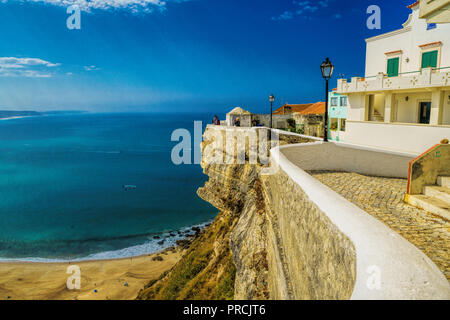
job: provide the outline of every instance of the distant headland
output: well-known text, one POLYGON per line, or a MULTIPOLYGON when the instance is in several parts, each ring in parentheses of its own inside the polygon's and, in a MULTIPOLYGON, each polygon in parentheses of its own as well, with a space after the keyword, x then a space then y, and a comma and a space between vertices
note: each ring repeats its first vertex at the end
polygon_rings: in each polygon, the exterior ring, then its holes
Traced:
POLYGON ((84 111, 71 110, 69 111, 46 111, 42 112, 27 110, 21 110, 23 111, 15 110, 0 110, 0 120, 14 119, 26 117, 44 116, 47 115, 68 114, 73 114, 84 113, 84 111))

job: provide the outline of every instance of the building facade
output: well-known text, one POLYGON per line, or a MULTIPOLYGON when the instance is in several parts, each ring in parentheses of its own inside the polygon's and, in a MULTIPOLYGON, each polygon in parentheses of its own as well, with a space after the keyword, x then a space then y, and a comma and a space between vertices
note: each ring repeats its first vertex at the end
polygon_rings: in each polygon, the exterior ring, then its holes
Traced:
MULTIPOLYGON (((281 129, 317 137, 323 137, 324 125, 325 102, 317 102, 317 103, 285 105, 275 110, 272 115, 272 127, 275 129, 281 129)), ((238 107, 237 107, 226 114, 226 121, 223 122, 223 125, 232 126, 236 125, 237 120, 240 127, 270 127, 271 118, 270 114, 255 114, 238 107)))
POLYGON ((337 93, 348 96, 345 142, 413 153, 421 153, 444 139, 450 137, 450 24, 429 25, 426 20, 419 18, 419 1, 408 7, 413 11, 401 29, 367 39, 366 66, 365 77, 353 77, 350 82, 345 79, 338 80, 337 93))
POLYGON ((329 103, 328 107, 329 117, 329 129, 328 136, 329 140, 336 141, 345 141, 345 137, 346 125, 348 97, 335 92, 329 92, 329 103))

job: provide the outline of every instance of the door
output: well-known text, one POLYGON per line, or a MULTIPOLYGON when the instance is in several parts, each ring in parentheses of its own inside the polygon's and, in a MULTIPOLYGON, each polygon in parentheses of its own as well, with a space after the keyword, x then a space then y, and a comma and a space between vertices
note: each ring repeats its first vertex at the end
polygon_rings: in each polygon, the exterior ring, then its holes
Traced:
POLYGON ((419 123, 425 124, 429 124, 430 122, 431 103, 432 102, 422 102, 421 101, 420 106, 419 123))

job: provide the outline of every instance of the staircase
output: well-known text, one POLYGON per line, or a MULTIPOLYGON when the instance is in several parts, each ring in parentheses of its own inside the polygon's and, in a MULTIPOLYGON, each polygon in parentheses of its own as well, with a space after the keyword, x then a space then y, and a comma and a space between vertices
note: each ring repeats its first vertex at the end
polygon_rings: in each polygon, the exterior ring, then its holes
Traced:
POLYGON ((437 185, 430 185, 424 186, 423 190, 423 194, 419 195, 409 195, 409 199, 408 203, 436 215, 438 215, 447 220, 450 220, 450 176, 439 176, 437 179, 437 185))
POLYGON ((384 118, 377 110, 373 110, 373 113, 371 117, 371 121, 384 122, 384 118))

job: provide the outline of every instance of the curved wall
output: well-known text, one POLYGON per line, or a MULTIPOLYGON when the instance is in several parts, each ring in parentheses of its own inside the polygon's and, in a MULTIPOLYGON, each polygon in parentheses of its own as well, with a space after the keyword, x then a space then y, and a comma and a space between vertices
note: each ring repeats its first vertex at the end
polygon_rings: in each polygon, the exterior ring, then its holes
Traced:
MULTIPOLYGON (((286 146, 271 149, 272 160, 276 162, 279 167, 280 174, 286 174, 303 192, 297 196, 309 199, 303 205, 317 207, 320 212, 330 220, 337 230, 347 237, 355 249, 356 269, 356 279, 351 295, 351 299, 450 299, 450 286, 443 274, 429 258, 405 239, 365 212, 319 182, 303 170, 335 170, 339 168, 345 170, 347 166, 358 169, 352 171, 367 174, 377 174, 386 175, 395 174, 398 169, 397 165, 402 164, 408 157, 404 155, 386 153, 377 155, 371 151, 367 153, 363 152, 361 157, 348 156, 351 161, 345 165, 343 152, 362 151, 348 146, 340 146, 331 144, 318 143, 286 146), (393 156, 399 162, 382 170, 377 169, 376 163, 389 163, 388 159, 393 156), (335 152, 333 157, 329 156, 330 150, 335 152), (311 157, 311 153, 315 153, 315 157, 311 157), (315 163, 312 158, 316 159, 315 163)), ((402 170, 397 176, 405 175, 402 170)))

